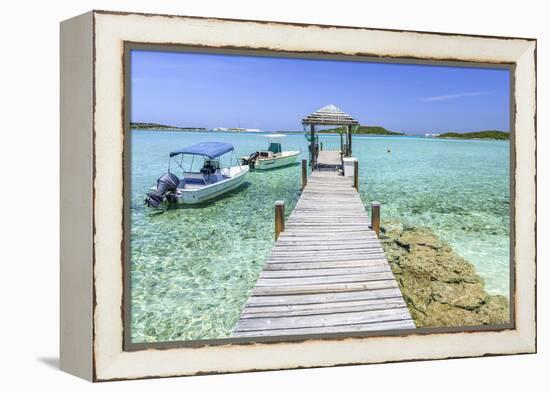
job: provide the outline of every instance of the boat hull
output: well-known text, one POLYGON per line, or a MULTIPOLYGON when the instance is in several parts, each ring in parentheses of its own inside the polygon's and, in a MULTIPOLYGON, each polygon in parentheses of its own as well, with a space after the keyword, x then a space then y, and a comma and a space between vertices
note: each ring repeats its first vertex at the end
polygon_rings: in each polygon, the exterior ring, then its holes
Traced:
POLYGON ((295 151, 291 152, 286 152, 286 154, 282 156, 275 157, 262 159, 257 159, 254 166, 254 170, 264 170, 283 167, 295 163, 300 153, 299 151, 295 151))
POLYGON ((178 203, 189 204, 196 204, 211 200, 239 187, 243 182, 249 170, 248 166, 243 166, 242 169, 238 168, 231 168, 231 170, 239 169, 241 171, 228 179, 196 189, 179 189, 176 196, 178 203))

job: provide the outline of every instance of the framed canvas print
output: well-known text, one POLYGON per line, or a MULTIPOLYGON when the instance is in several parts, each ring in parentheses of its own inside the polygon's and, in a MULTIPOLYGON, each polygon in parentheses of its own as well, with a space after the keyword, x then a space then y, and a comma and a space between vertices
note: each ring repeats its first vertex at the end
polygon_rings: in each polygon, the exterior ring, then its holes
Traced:
POLYGON ((417 360, 531 353, 536 352, 536 40, 530 39, 161 15, 93 11, 61 23, 61 369, 89 380, 98 381, 417 360))

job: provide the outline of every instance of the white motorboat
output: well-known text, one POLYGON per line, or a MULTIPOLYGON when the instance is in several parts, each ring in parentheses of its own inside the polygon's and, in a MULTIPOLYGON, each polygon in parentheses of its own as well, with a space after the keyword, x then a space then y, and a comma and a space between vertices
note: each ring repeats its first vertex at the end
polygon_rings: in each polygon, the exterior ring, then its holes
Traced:
POLYGON ((282 151, 281 140, 286 135, 278 134, 274 134, 266 136, 269 138, 269 144, 267 150, 254 152, 248 157, 241 157, 241 163, 250 167, 251 169, 262 170, 277 168, 293 164, 301 153, 300 151, 282 151))
POLYGON ((157 180, 157 185, 152 191, 148 193, 145 202, 147 206, 157 208, 163 203, 173 203, 196 204, 210 200, 236 188, 242 184, 250 168, 246 165, 241 165, 235 154, 233 145, 221 142, 202 142, 170 153, 168 172, 157 180), (228 167, 223 168, 219 157, 227 153, 233 153, 237 166, 231 166, 231 160, 228 167), (198 172, 192 172, 195 156, 203 157, 203 164, 198 172), (170 169, 170 162, 178 165, 182 171, 182 177, 178 178, 170 169), (193 156, 190 170, 183 167, 183 160, 185 155, 193 156), (176 158, 180 158, 179 162, 176 158))

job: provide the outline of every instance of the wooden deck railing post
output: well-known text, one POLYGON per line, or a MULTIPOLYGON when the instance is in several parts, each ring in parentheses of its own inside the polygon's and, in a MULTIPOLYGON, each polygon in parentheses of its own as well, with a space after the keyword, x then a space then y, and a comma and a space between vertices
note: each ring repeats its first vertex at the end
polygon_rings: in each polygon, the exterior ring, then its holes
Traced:
POLYGON ((275 202, 275 240, 277 240, 281 232, 285 231, 284 230, 285 225, 284 220, 284 201, 280 200, 279 200, 275 202))
POLYGON ((320 149, 322 152, 323 148, 323 142, 320 142, 320 149))
POLYGON ((354 162, 354 187, 358 192, 359 179, 359 175, 358 162, 356 159, 354 162))
POLYGON ((380 227, 380 203, 375 201, 374 200, 371 204, 371 227, 375 232, 378 237, 379 237, 380 227))
POLYGON ((307 184, 307 161, 306 159, 302 159, 302 190, 304 190, 307 184))

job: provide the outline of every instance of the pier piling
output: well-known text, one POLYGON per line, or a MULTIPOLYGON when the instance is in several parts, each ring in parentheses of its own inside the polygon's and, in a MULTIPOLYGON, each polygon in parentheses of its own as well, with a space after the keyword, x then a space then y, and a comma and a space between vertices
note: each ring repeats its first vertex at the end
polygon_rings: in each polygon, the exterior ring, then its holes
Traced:
POLYGON ((284 201, 280 200, 279 200, 275 202, 275 239, 276 241, 279 237, 280 233, 284 231, 285 224, 284 219, 284 201))
POLYGON ((358 192, 359 179, 358 181, 359 177, 358 160, 354 161, 354 187, 358 192))
POLYGON ((380 227, 380 203, 375 201, 371 203, 371 225, 372 229, 376 232, 377 237, 379 237, 380 227))
POLYGON ((302 190, 304 190, 307 184, 307 161, 306 159, 302 159, 302 190))

